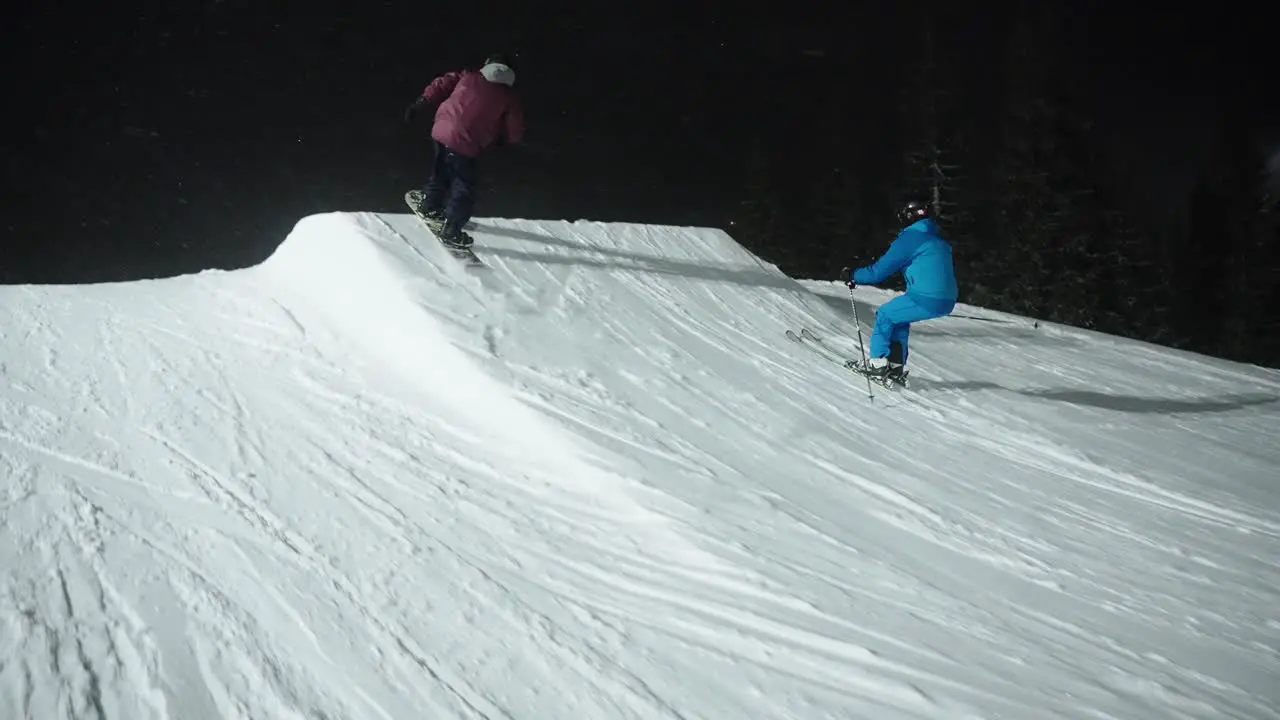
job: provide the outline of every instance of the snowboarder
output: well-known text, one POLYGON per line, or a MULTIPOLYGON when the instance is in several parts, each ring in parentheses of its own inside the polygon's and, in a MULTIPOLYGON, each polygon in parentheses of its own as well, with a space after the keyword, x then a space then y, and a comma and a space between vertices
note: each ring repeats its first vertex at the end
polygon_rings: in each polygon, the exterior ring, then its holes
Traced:
POLYGON ((514 88, 515 74, 505 55, 490 55, 479 69, 466 69, 449 72, 434 78, 405 112, 405 121, 410 123, 417 112, 426 106, 437 105, 431 133, 435 148, 434 162, 429 179, 422 189, 420 211, 427 219, 444 223, 440 235, 444 243, 468 248, 474 240, 462 230, 472 215, 475 201, 478 157, 491 146, 522 142, 524 123, 522 104, 514 88))
POLYGON ((910 199, 902 205, 896 215, 903 228, 881 258, 871 264, 849 272, 849 268, 844 268, 842 275, 850 289, 858 284, 877 285, 901 270, 906 280, 906 293, 884 304, 877 310, 870 344, 868 375, 889 380, 902 379, 908 356, 908 337, 911 323, 945 316, 953 310, 958 294, 951 245, 944 239, 936 222, 932 219, 929 202, 921 199, 910 199))

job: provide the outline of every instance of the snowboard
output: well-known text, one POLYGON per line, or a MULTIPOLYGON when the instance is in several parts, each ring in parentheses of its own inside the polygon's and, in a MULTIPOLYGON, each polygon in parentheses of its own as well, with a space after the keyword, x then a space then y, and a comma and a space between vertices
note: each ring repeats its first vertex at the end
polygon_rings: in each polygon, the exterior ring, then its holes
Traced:
POLYGON ((406 192, 404 197, 406 204, 410 209, 423 223, 430 231, 435 238, 453 257, 464 262, 467 266, 478 267, 486 267, 470 247, 462 247, 450 244, 441 239, 440 232, 443 227, 443 222, 427 218, 421 210, 422 190, 413 189, 406 192))

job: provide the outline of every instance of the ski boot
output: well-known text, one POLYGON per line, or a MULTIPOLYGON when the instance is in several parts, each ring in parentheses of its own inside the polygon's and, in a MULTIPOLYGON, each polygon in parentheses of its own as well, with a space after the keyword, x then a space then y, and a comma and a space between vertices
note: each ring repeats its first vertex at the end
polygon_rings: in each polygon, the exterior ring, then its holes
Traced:
POLYGON ((846 364, 847 368, 868 377, 873 381, 887 387, 897 386, 906 387, 909 372, 902 364, 887 362, 881 357, 879 364, 875 360, 865 363, 859 360, 849 360, 846 364))

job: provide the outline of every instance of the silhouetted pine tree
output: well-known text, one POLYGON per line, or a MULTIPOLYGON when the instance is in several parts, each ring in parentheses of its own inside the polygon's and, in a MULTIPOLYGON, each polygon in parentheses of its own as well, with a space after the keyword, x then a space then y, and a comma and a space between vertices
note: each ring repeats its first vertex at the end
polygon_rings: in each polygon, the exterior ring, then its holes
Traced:
POLYGON ((1229 250, 1234 243, 1232 237, 1240 232, 1232 229, 1230 200, 1220 177, 1208 175, 1199 179, 1191 194, 1187 232, 1177 259, 1177 285, 1182 288, 1177 305, 1179 320, 1185 323, 1196 346, 1202 348, 1214 345, 1220 333, 1222 316, 1226 303, 1226 278, 1224 273, 1229 250))
POLYGON ((1218 343, 1221 354, 1227 357, 1280 367, 1280 314, 1274 309, 1280 306, 1280 212, 1277 208, 1277 198, 1266 188, 1266 171, 1261 162, 1243 161, 1234 183, 1239 186, 1227 200, 1226 205, 1232 216, 1229 220, 1229 257, 1223 271, 1226 281, 1223 295, 1221 336, 1218 343))
POLYGON ((1235 116, 1224 117, 1222 128, 1209 160, 1199 175, 1189 198, 1185 229, 1174 250, 1171 272, 1178 291, 1174 298, 1175 320, 1190 349, 1222 356, 1230 345, 1237 349, 1248 325, 1247 321, 1231 319, 1232 314, 1243 310, 1248 302, 1241 300, 1236 285, 1250 274, 1245 265, 1258 255, 1252 249, 1263 185, 1256 174, 1246 129, 1235 116), (1234 328, 1231 341, 1227 339, 1229 322, 1234 328))
POLYGON ((909 69, 900 106, 907 148, 905 160, 905 179, 907 192, 924 194, 930 199, 934 217, 953 243, 964 251, 973 218, 969 203, 960 201, 961 166, 960 161, 960 130, 948 121, 956 118, 951 105, 956 95, 952 78, 940 70, 936 60, 938 42, 932 14, 922 9, 918 14, 919 26, 914 46, 915 60, 909 69))
POLYGON ((992 227, 997 253, 982 258, 979 271, 994 297, 984 299, 1006 310, 1086 328, 1095 327, 1103 311, 1098 290, 1108 252, 1104 208, 1090 176, 1087 124, 1072 115, 1070 106, 1062 101, 1050 70, 1053 51, 1048 32, 1053 18, 1044 13, 1022 18, 1014 27, 1008 59, 1007 111, 994 184, 992 227))
POLYGON ((782 254, 788 247, 783 210, 779 195, 779 186, 773 175, 774 164, 762 137, 756 136, 752 141, 746 160, 744 190, 739 212, 735 219, 735 238, 751 251, 770 261, 783 264, 782 254))
POLYGON ((1280 306, 1280 190, 1273 188, 1264 193, 1254 235, 1255 240, 1250 249, 1257 254, 1252 261, 1245 261, 1246 275, 1241 278, 1239 298, 1247 316, 1253 319, 1249 324, 1250 351, 1243 357, 1253 362, 1280 369, 1280 313, 1274 309, 1280 306))
POLYGON ((1065 204, 1050 185, 1049 162, 1056 152, 1053 108, 1044 94, 1048 79, 1047 61, 1036 51, 1039 38, 1029 21, 1023 20, 1016 27, 1008 55, 1007 110, 995 172, 992 226, 996 236, 991 246, 995 253, 982 259, 979 271, 995 296, 977 300, 1020 314, 1042 316, 1046 303, 1046 289, 1057 273, 1051 257, 1064 222, 1065 204))
POLYGON ((813 277, 834 278, 841 267, 855 264, 882 250, 882 246, 873 235, 872 224, 863 195, 863 185, 856 172, 838 166, 820 177, 813 194, 816 206, 811 214, 815 240, 813 277))

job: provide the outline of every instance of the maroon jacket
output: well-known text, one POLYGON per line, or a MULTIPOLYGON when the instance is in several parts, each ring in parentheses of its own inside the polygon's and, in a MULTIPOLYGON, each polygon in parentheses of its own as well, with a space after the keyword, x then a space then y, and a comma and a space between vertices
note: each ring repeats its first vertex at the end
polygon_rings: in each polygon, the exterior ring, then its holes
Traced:
POLYGON ((470 69, 446 73, 434 79, 423 91, 422 98, 432 104, 438 104, 432 131, 432 138, 463 156, 475 157, 500 139, 510 144, 522 141, 524 130, 523 110, 518 95, 511 86, 515 74, 505 65, 490 64, 478 71, 470 69))

